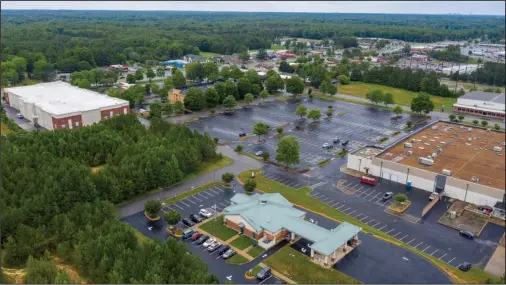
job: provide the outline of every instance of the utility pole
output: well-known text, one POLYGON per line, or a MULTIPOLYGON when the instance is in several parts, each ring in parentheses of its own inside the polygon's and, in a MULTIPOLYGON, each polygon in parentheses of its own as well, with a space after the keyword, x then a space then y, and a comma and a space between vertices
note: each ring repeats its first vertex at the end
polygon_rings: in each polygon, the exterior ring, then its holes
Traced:
POLYGON ((459 80, 460 70, 460 59, 459 62, 457 74, 457 78, 454 92, 456 93, 457 91, 457 85, 459 80))

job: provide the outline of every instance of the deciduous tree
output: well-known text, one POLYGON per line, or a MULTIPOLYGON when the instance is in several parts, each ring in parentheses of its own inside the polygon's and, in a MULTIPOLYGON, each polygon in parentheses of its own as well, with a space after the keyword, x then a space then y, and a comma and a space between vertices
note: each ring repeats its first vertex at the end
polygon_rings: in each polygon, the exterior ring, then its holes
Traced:
POLYGON ((298 141, 295 136, 285 136, 279 140, 277 144, 276 159, 278 162, 283 163, 288 167, 291 165, 299 164, 300 160, 300 146, 298 141))

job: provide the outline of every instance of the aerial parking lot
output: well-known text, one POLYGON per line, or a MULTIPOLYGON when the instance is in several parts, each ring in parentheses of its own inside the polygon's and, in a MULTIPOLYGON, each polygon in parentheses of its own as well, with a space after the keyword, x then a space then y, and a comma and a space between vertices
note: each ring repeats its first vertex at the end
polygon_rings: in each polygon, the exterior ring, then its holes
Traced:
POLYGON ((301 169, 316 167, 319 162, 336 158, 336 154, 344 148, 351 152, 367 145, 380 144, 380 139, 386 138, 393 140, 404 131, 406 122, 410 119, 410 115, 403 115, 401 119, 393 120, 391 111, 373 108, 346 102, 302 99, 300 103, 274 101, 260 104, 260 106, 238 109, 232 114, 222 114, 212 117, 201 118, 200 120, 187 123, 188 127, 203 133, 207 133, 213 137, 218 137, 222 143, 231 143, 233 147, 238 144, 243 145, 244 151, 254 154, 258 152, 269 152, 271 160, 275 160, 276 152, 276 144, 279 139, 275 136, 277 127, 283 127, 285 135, 292 135, 297 137, 301 148, 300 163, 294 167, 301 169), (322 116, 318 124, 313 124, 312 120, 302 119, 296 115, 295 110, 299 104, 305 104, 308 110, 315 109, 320 109, 322 116), (253 125, 260 121, 272 127, 263 143, 258 143, 258 138, 252 133, 253 125), (332 106, 333 117, 327 120, 325 115, 328 106, 332 106), (239 133, 247 133, 248 138, 243 140, 239 138, 239 133), (327 143, 332 147, 326 149, 322 146, 327 143), (348 141, 345 147, 341 144, 348 141), (339 139, 339 142, 334 142, 334 139, 339 139))

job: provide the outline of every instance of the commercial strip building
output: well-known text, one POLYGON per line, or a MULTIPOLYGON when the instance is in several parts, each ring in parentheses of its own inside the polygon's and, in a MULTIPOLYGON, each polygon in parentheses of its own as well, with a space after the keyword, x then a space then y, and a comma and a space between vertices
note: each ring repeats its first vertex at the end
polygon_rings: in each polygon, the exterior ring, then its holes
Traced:
POLYGON ((244 194, 237 194, 231 198, 232 204, 224 209, 224 221, 227 226, 257 241, 259 246, 265 249, 269 249, 284 238, 294 242, 301 237, 310 242, 311 258, 314 262, 328 268, 336 263, 361 243, 357 238, 361 228, 351 224, 344 222, 334 229, 328 230, 304 219, 306 213, 293 207, 294 206, 279 193, 273 194, 255 194, 251 196, 244 194))
POLYGON ((479 91, 472 91, 458 98, 456 103, 453 106, 453 111, 460 113, 466 113, 478 116, 493 118, 504 119, 505 117, 505 94, 492 93, 479 91))
POLYGON ((129 102, 124 100, 103 95, 93 91, 76 87, 64 82, 58 81, 56 82, 42 83, 34 85, 9 88, 4 89, 4 98, 7 104, 18 110, 25 118, 42 127, 49 130, 65 128, 75 128, 89 125, 100 122, 102 120, 130 112, 129 102))
POLYGON ((501 132, 489 131, 485 129, 438 121, 383 150, 375 147, 366 147, 348 155, 348 162, 347 167, 364 173, 403 184, 410 184, 414 187, 478 205, 486 205, 493 207, 505 199, 505 165, 504 156, 505 134, 501 132))

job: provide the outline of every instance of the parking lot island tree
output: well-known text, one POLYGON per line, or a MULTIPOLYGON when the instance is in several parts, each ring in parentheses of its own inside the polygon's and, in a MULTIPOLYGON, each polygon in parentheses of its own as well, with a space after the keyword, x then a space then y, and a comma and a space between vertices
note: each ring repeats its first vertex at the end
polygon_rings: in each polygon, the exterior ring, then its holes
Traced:
POLYGON ((481 123, 482 127, 487 127, 488 123, 488 121, 484 120, 482 120, 481 123))
POLYGON ((421 114, 428 115, 434 108, 434 104, 429 95, 425 93, 421 93, 413 98, 411 104, 411 110, 416 113, 421 114))
POLYGON ((397 105, 392 109, 392 112, 398 117, 400 117, 401 116, 403 112, 403 108, 401 106, 397 105))
POLYGON ((165 71, 164 67, 160 66, 156 69, 156 76, 160 78, 163 78, 165 75, 165 71))
POLYGON ((262 102, 266 102, 265 101, 269 96, 269 92, 266 90, 262 90, 259 95, 262 100, 262 102))
POLYGON ((296 115, 300 116, 302 120, 307 114, 307 109, 306 105, 302 104, 300 104, 296 109, 296 115))
POLYGON ((181 214, 177 211, 173 210, 169 210, 171 211, 166 212, 163 217, 165 221, 169 225, 169 229, 168 229, 171 234, 175 234, 175 226, 181 219, 181 214))
POLYGON ((328 119, 329 119, 333 116, 333 112, 332 109, 327 109, 326 114, 328 119))
POLYGON ((313 122, 315 122, 320 119, 321 115, 321 113, 320 109, 311 109, 308 114, 308 118, 313 119, 313 122))
POLYGON ((295 98, 304 91, 304 83, 301 78, 300 78, 297 76, 293 76, 287 80, 286 83, 286 91, 294 96, 292 97, 295 98))
POLYGON ((263 161, 266 162, 268 161, 270 157, 270 153, 268 152, 263 152, 262 155, 263 161))
POLYGON ((158 200, 149 200, 145 202, 145 216, 150 220, 157 220, 160 218, 159 213, 162 207, 162 205, 160 201, 158 200))
POLYGON ((244 101, 248 107, 254 100, 254 98, 253 94, 249 93, 247 93, 244 98, 244 101))
POLYGON ((410 120, 409 119, 406 123, 406 127, 407 129, 411 129, 413 126, 413 122, 410 120))
POLYGON ((395 194, 393 198, 394 198, 394 200, 398 203, 402 203, 406 201, 407 200, 407 196, 406 195, 402 193, 397 193, 399 194, 395 194))
POLYGON ((222 180, 225 184, 225 186, 229 188, 232 187, 231 182, 234 178, 235 177, 233 173, 227 172, 223 174, 222 175, 222 180))
POLYGON ((449 117, 450 121, 454 121, 456 117, 456 115, 452 114, 450 114, 449 117))
POLYGON ((285 136, 279 140, 277 144, 276 157, 277 161, 286 165, 286 167, 300 163, 300 146, 298 141, 295 136, 285 136))
POLYGON ((500 130, 500 125, 496 123, 495 125, 494 123, 494 129, 496 130, 500 130))
POLYGON ((244 147, 242 146, 244 145, 237 145, 234 150, 235 151, 238 153, 241 153, 244 147))
POLYGON ((244 184, 243 187, 247 194, 252 194, 255 189, 257 185, 256 181, 252 179, 248 179, 244 184))
POLYGON ((253 127, 253 134, 257 135, 258 137, 258 142, 261 142, 261 136, 267 135, 268 131, 268 125, 264 124, 263 122, 259 121, 253 127))
POLYGON ((237 104, 236 100, 235 100, 234 96, 230 95, 228 96, 227 96, 223 102, 223 106, 228 109, 229 112, 233 110, 233 109, 237 104))
POLYGON ((276 128, 276 131, 279 136, 282 136, 284 132, 284 128, 281 126, 280 126, 276 128))
POLYGON ((463 121, 465 118, 465 116, 463 115, 458 115, 458 117, 459 121, 463 121))
POLYGON ((478 125, 479 123, 479 121, 478 120, 474 120, 471 122, 475 125, 478 125))

